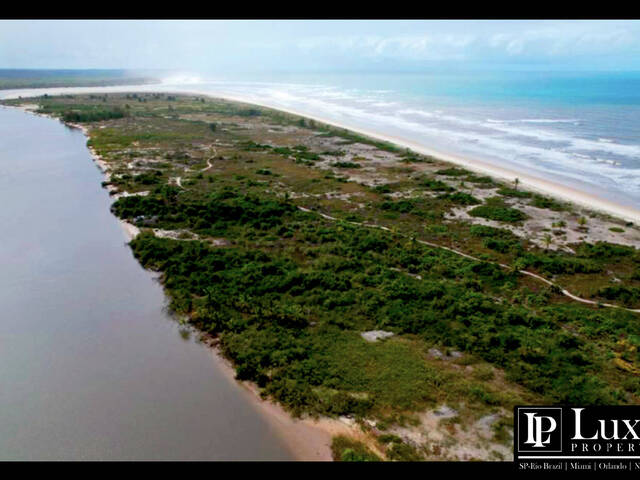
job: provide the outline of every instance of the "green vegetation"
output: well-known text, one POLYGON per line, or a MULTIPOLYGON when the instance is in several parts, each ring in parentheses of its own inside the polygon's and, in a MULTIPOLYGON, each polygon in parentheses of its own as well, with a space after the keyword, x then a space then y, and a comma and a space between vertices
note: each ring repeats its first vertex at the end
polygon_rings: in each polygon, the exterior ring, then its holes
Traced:
POLYGON ((480 200, 467 193, 461 192, 455 192, 457 193, 442 194, 437 198, 448 200, 456 204, 461 205, 477 205, 483 202, 480 200))
POLYGON ((116 119, 125 117, 127 115, 125 111, 116 107, 114 110, 98 109, 90 111, 76 111, 72 110, 64 112, 62 117, 64 121, 76 123, 77 122, 92 122, 110 119, 116 119))
POLYGON ((462 176, 470 174, 470 172, 464 169, 453 167, 451 168, 437 170, 436 173, 437 175, 450 176, 462 176))
POLYGON ((562 211, 567 209, 566 205, 558 201, 548 197, 541 196, 536 194, 532 198, 531 205, 538 208, 549 209, 555 211, 562 211))
POLYGON ((367 446, 360 442, 344 436, 337 436, 333 438, 331 447, 333 455, 335 461, 365 462, 372 461, 381 461, 381 458, 372 452, 367 446))
POLYGON ((420 180, 420 185, 434 191, 441 191, 450 192, 454 190, 451 186, 439 180, 434 179, 427 177, 420 180))
MULTIPOLYGON (((300 125, 298 117, 223 101, 177 96, 175 100, 148 94, 143 103, 124 96, 39 99, 42 109, 64 117, 65 112, 112 111, 130 101, 129 115, 99 120, 83 117, 90 127, 91 144, 112 169, 110 184, 116 190, 146 194, 120 197, 111 207, 116 216, 140 227, 143 232, 130 243, 134 255, 144 267, 159 271, 172 308, 204 333, 218 338, 223 353, 234 362, 238 378, 252 381, 295 414, 365 417, 390 423, 444 403, 463 410, 469 419, 520 403, 637 404, 640 386, 633 378, 640 362, 636 348, 640 334, 637 315, 627 311, 593 307, 568 300, 546 284, 518 273, 521 268, 545 275, 571 290, 599 301, 610 300, 636 306, 640 303, 640 254, 632 247, 600 242, 572 244, 572 252, 546 251, 508 229, 527 218, 521 210, 508 206, 506 197, 536 198, 504 187, 484 202, 449 185, 471 174, 465 170, 436 165, 438 178, 423 171, 385 170, 387 182, 369 187, 313 165, 320 155, 349 149, 350 142, 376 142, 318 125, 300 125), (451 208, 471 205, 470 215, 507 223, 503 229, 451 219, 451 208), (431 357, 431 348, 461 351, 460 364, 431 357), (376 328, 395 333, 393 337, 370 343, 360 333, 376 328), (455 248, 481 259, 477 261, 421 243, 420 239, 455 248), (178 240, 155 236, 152 228, 193 233, 178 240), (353 225, 354 221, 388 227, 388 231, 353 225), (332 221, 317 213, 325 213, 340 220, 332 221), (610 271, 621 281, 612 284, 610 271)), ((425 453, 388 434, 379 437, 385 457, 396 460, 420 459, 425 453)), ((378 460, 371 449, 348 438, 334 440, 334 457, 344 460, 378 460)), ((401 162, 407 152, 382 145, 387 152, 396 152, 402 169, 416 166, 401 162)))
POLYGON ((527 218, 525 213, 518 209, 499 205, 491 205, 487 204, 476 207, 468 212, 472 216, 481 217, 491 220, 511 223, 519 222, 527 218))
POLYGON ((494 186, 495 184, 494 180, 490 177, 485 176, 469 175, 464 180, 473 183, 480 184, 488 186, 494 186))
POLYGON ((509 197, 524 198, 532 198, 532 193, 525 191, 504 187, 497 190, 498 194, 509 197))
POLYGON ((348 162, 344 161, 346 162, 335 162, 331 165, 338 168, 360 168, 363 166, 359 164, 354 162, 348 162))
POLYGON ((0 89, 14 89, 55 87, 125 85, 134 85, 152 83, 157 80, 138 74, 131 74, 122 70, 58 70, 36 69, 0 69, 0 89))
POLYGON ((522 239, 518 237, 508 230, 501 229, 488 226, 476 225, 470 227, 470 233, 474 236, 482 238, 482 245, 486 248, 502 253, 511 253, 522 254, 524 251, 523 243, 522 239))
MULTIPOLYGON (((174 210, 149 209, 160 216, 159 223, 195 224, 207 213, 212 234, 233 238, 243 234, 253 236, 261 230, 277 232, 292 241, 291 251, 306 251, 296 262, 289 256, 264 252, 254 247, 216 249, 199 242, 180 242, 143 233, 130 244, 143 266, 161 271, 175 310, 191 314, 195 324, 204 331, 220 335, 223 350, 236 364, 239 378, 253 380, 295 412, 309 411, 326 414, 367 414, 392 407, 411 410, 436 402, 445 384, 450 391, 455 388, 442 373, 425 365, 414 345, 393 339, 379 344, 368 344, 355 333, 362 329, 385 328, 463 349, 505 369, 511 379, 558 403, 614 403, 623 397, 614 389, 606 388, 598 373, 604 357, 597 361, 592 347, 579 337, 568 336, 557 322, 568 315, 563 307, 547 308, 534 313, 517 304, 497 304, 490 300, 490 291, 513 291, 516 279, 494 265, 472 261, 417 245, 410 249, 387 234, 344 225, 340 227, 291 208, 287 203, 243 197, 228 192, 213 195, 207 205, 176 208, 178 212, 193 211, 194 218, 174 217, 174 210), (391 269, 400 267, 420 273, 421 282, 391 269), (322 234, 322 243, 308 243, 322 234)), ((577 269, 589 272, 587 261, 551 260, 528 254, 523 257, 530 264, 554 271, 577 269)), ((160 202, 156 197, 124 197, 115 204, 116 214, 125 214, 122 204, 160 202)), ((500 393, 477 395, 469 390, 476 402, 494 404, 500 393)), ((628 328, 636 329, 632 314, 628 314, 628 328)), ((585 317, 602 314, 582 312, 585 317)))

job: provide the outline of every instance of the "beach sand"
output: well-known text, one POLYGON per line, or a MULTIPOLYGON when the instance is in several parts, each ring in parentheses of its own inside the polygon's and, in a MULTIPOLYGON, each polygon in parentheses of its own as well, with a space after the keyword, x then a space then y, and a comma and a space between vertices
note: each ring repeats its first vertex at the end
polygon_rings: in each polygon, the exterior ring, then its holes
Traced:
MULTIPOLYGON (((533 175, 525 171, 518 171, 475 158, 471 158, 436 150, 427 146, 405 138, 390 135, 384 132, 361 128, 336 122, 311 113, 267 103, 251 98, 208 90, 204 91, 193 88, 172 91, 159 87, 158 92, 185 95, 196 95, 233 101, 265 107, 308 118, 335 127, 352 131, 375 139, 392 143, 438 159, 462 166, 472 171, 511 182, 518 178, 523 189, 552 196, 592 210, 606 213, 624 220, 640 224, 640 209, 633 206, 607 200, 596 195, 579 190, 579 189, 533 175)), ((84 94, 104 92, 115 93, 138 92, 152 93, 156 91, 148 85, 138 89, 134 86, 120 87, 71 87, 43 89, 20 90, 3 95, 4 99, 16 98, 20 95, 25 98, 46 93, 50 95, 63 94, 84 94)), ((27 105, 24 110, 29 111, 35 105, 27 105)))
MULTIPOLYGON (((337 419, 325 418, 315 419, 309 418, 297 419, 292 416, 278 404, 261 398, 258 388, 254 383, 235 380, 235 369, 228 360, 224 358, 212 339, 207 339, 213 353, 214 361, 230 382, 238 384, 254 407, 258 410, 283 441, 295 459, 303 461, 332 461, 331 443, 334 435, 345 435, 365 441, 369 441, 357 425, 351 423, 346 419, 337 419)), ((118 218, 127 242, 133 240, 140 232, 139 227, 118 218)), ((88 147, 92 159, 108 181, 110 176, 108 165, 97 153, 92 147, 88 147)), ((28 113, 55 119, 55 117, 36 113, 37 105, 25 105, 19 108, 28 113)), ((80 130, 89 139, 89 129, 82 125, 62 122, 69 126, 80 130)))
MULTIPOLYGON (((601 211, 620 218, 640 224, 640 210, 633 207, 617 204, 571 187, 481 161, 436 151, 404 138, 396 137, 372 130, 361 129, 338 123, 307 113, 259 102, 251 99, 227 95, 223 93, 193 91, 174 92, 180 94, 194 94, 265 107, 312 119, 319 122, 339 128, 353 131, 371 138, 392 143, 412 150, 418 153, 434 157, 466 168, 473 171, 512 182, 515 178, 519 178, 522 188, 546 194, 594 210, 601 211)), ((297 460, 328 461, 332 460, 331 447, 332 436, 344 435, 363 441, 373 450, 380 454, 376 446, 357 424, 346 418, 334 419, 327 418, 315 419, 310 418, 298 419, 294 418, 278 404, 260 397, 256 384, 236 380, 233 366, 222 356, 212 340, 207 338, 207 343, 212 346, 214 360, 231 381, 237 383, 246 394, 256 409, 263 413, 266 420, 283 440, 297 460)), ((89 147, 92 158, 108 180, 109 176, 108 165, 89 147)), ((131 240, 139 233, 139 229, 133 225, 120 220, 127 239, 131 240)), ((33 114, 35 105, 24 105, 21 109, 33 114)), ((81 129, 87 137, 89 133, 86 127, 79 125, 69 125, 81 129)))
POLYGON ((316 419, 310 418, 295 418, 280 405, 268 399, 261 398, 258 387, 252 382, 236 380, 235 375, 235 370, 231 363, 221 353, 214 340, 203 335, 204 341, 211 347, 214 361, 231 382, 235 382, 243 391, 252 404, 263 416, 276 433, 284 442, 296 460, 305 461, 332 461, 331 443, 334 436, 339 435, 345 435, 367 443, 371 448, 378 449, 354 421, 346 418, 339 418, 335 419, 326 417, 316 419))
POLYGON ((518 178, 521 188, 554 197, 583 207, 588 209, 605 213, 640 225, 640 209, 610 201, 572 187, 535 176, 522 171, 518 171, 489 163, 478 159, 474 159, 439 151, 433 149, 405 138, 390 135, 377 131, 359 128, 335 122, 319 116, 250 99, 216 92, 195 91, 189 93, 266 107, 307 118, 338 128, 349 130, 374 139, 387 142, 410 149, 418 153, 432 157, 461 166, 475 172, 511 182, 518 178))

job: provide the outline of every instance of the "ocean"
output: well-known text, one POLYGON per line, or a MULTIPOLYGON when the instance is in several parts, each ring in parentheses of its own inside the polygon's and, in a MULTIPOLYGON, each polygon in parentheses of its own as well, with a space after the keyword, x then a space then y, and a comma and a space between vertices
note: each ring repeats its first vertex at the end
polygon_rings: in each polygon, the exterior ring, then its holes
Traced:
MULTIPOLYGON (((354 128, 381 132, 394 137, 407 139, 437 151, 482 161, 568 186, 626 206, 640 208, 640 72, 554 72, 501 70, 418 73, 284 73, 231 75, 217 72, 168 78, 160 85, 94 88, 85 91, 177 91, 223 94, 320 117, 354 128)), ((0 92, 0 96, 26 95, 37 90, 0 92)), ((39 92, 60 93, 62 89, 38 89, 39 92)))
POLYGON ((501 72, 486 72, 371 74, 283 74, 257 77, 250 80, 240 77, 219 79, 196 84, 199 91, 212 90, 302 112, 314 113, 323 118, 354 127, 370 128, 430 146, 435 150, 481 160, 574 187, 612 201, 640 208, 640 72, 624 73, 598 72, 501 72))

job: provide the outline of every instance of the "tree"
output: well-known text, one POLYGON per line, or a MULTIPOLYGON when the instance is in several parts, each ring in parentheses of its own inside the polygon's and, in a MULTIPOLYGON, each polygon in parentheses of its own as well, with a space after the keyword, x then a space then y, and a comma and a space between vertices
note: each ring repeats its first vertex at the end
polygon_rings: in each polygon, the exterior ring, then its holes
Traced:
POLYGON ((552 238, 550 234, 548 233, 547 232, 544 236, 543 241, 545 244, 547 250, 552 242, 552 238))
POLYGON ((516 191, 520 182, 519 179, 519 178, 516 177, 514 181, 514 187, 516 191))
POLYGON ((578 219, 578 223, 580 226, 580 227, 584 228, 587 223, 587 219, 583 216, 578 219))

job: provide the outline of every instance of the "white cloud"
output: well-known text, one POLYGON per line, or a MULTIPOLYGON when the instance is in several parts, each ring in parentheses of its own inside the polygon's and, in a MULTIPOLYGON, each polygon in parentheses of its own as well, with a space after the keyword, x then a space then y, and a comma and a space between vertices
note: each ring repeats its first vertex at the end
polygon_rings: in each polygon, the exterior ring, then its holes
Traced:
MULTIPOLYGON (((479 23, 480 28, 469 28, 468 33, 458 29, 443 30, 420 33, 376 35, 355 34, 351 35, 328 35, 301 37, 296 43, 298 49, 309 55, 355 55, 360 58, 374 60, 390 58, 407 61, 474 60, 499 57, 543 60, 611 53, 623 54, 628 51, 638 51, 640 43, 640 24, 596 22, 541 22, 525 25, 518 22, 506 22, 491 25, 479 23)), ((281 43, 280 48, 287 48, 287 44, 281 43)))
POLYGON ((464 49, 475 41, 475 36, 466 34, 431 35, 427 34, 415 34, 411 35, 384 36, 368 35, 337 36, 320 36, 303 38, 298 41, 297 45, 299 49, 315 54, 318 50, 329 51, 338 51, 344 53, 353 53, 368 58, 376 58, 391 57, 405 59, 419 60, 423 59, 436 60, 459 58, 464 53, 464 49))
POLYGON ((536 55, 542 57, 548 56, 552 57, 596 54, 609 52, 613 53, 625 50, 638 44, 640 39, 637 31, 633 32, 627 27, 602 23, 581 22, 568 25, 548 25, 541 28, 527 29, 520 32, 502 32, 491 35, 486 42, 487 46, 495 50, 501 51, 510 56, 525 55, 536 55))
POLYGON ((320 21, 0 21, 0 66, 7 67, 198 68, 233 69, 248 65, 263 69, 332 68, 357 68, 372 64, 422 66, 430 62, 463 61, 469 64, 554 64, 569 68, 571 64, 608 68, 640 68, 640 21, 340 21, 320 21))

